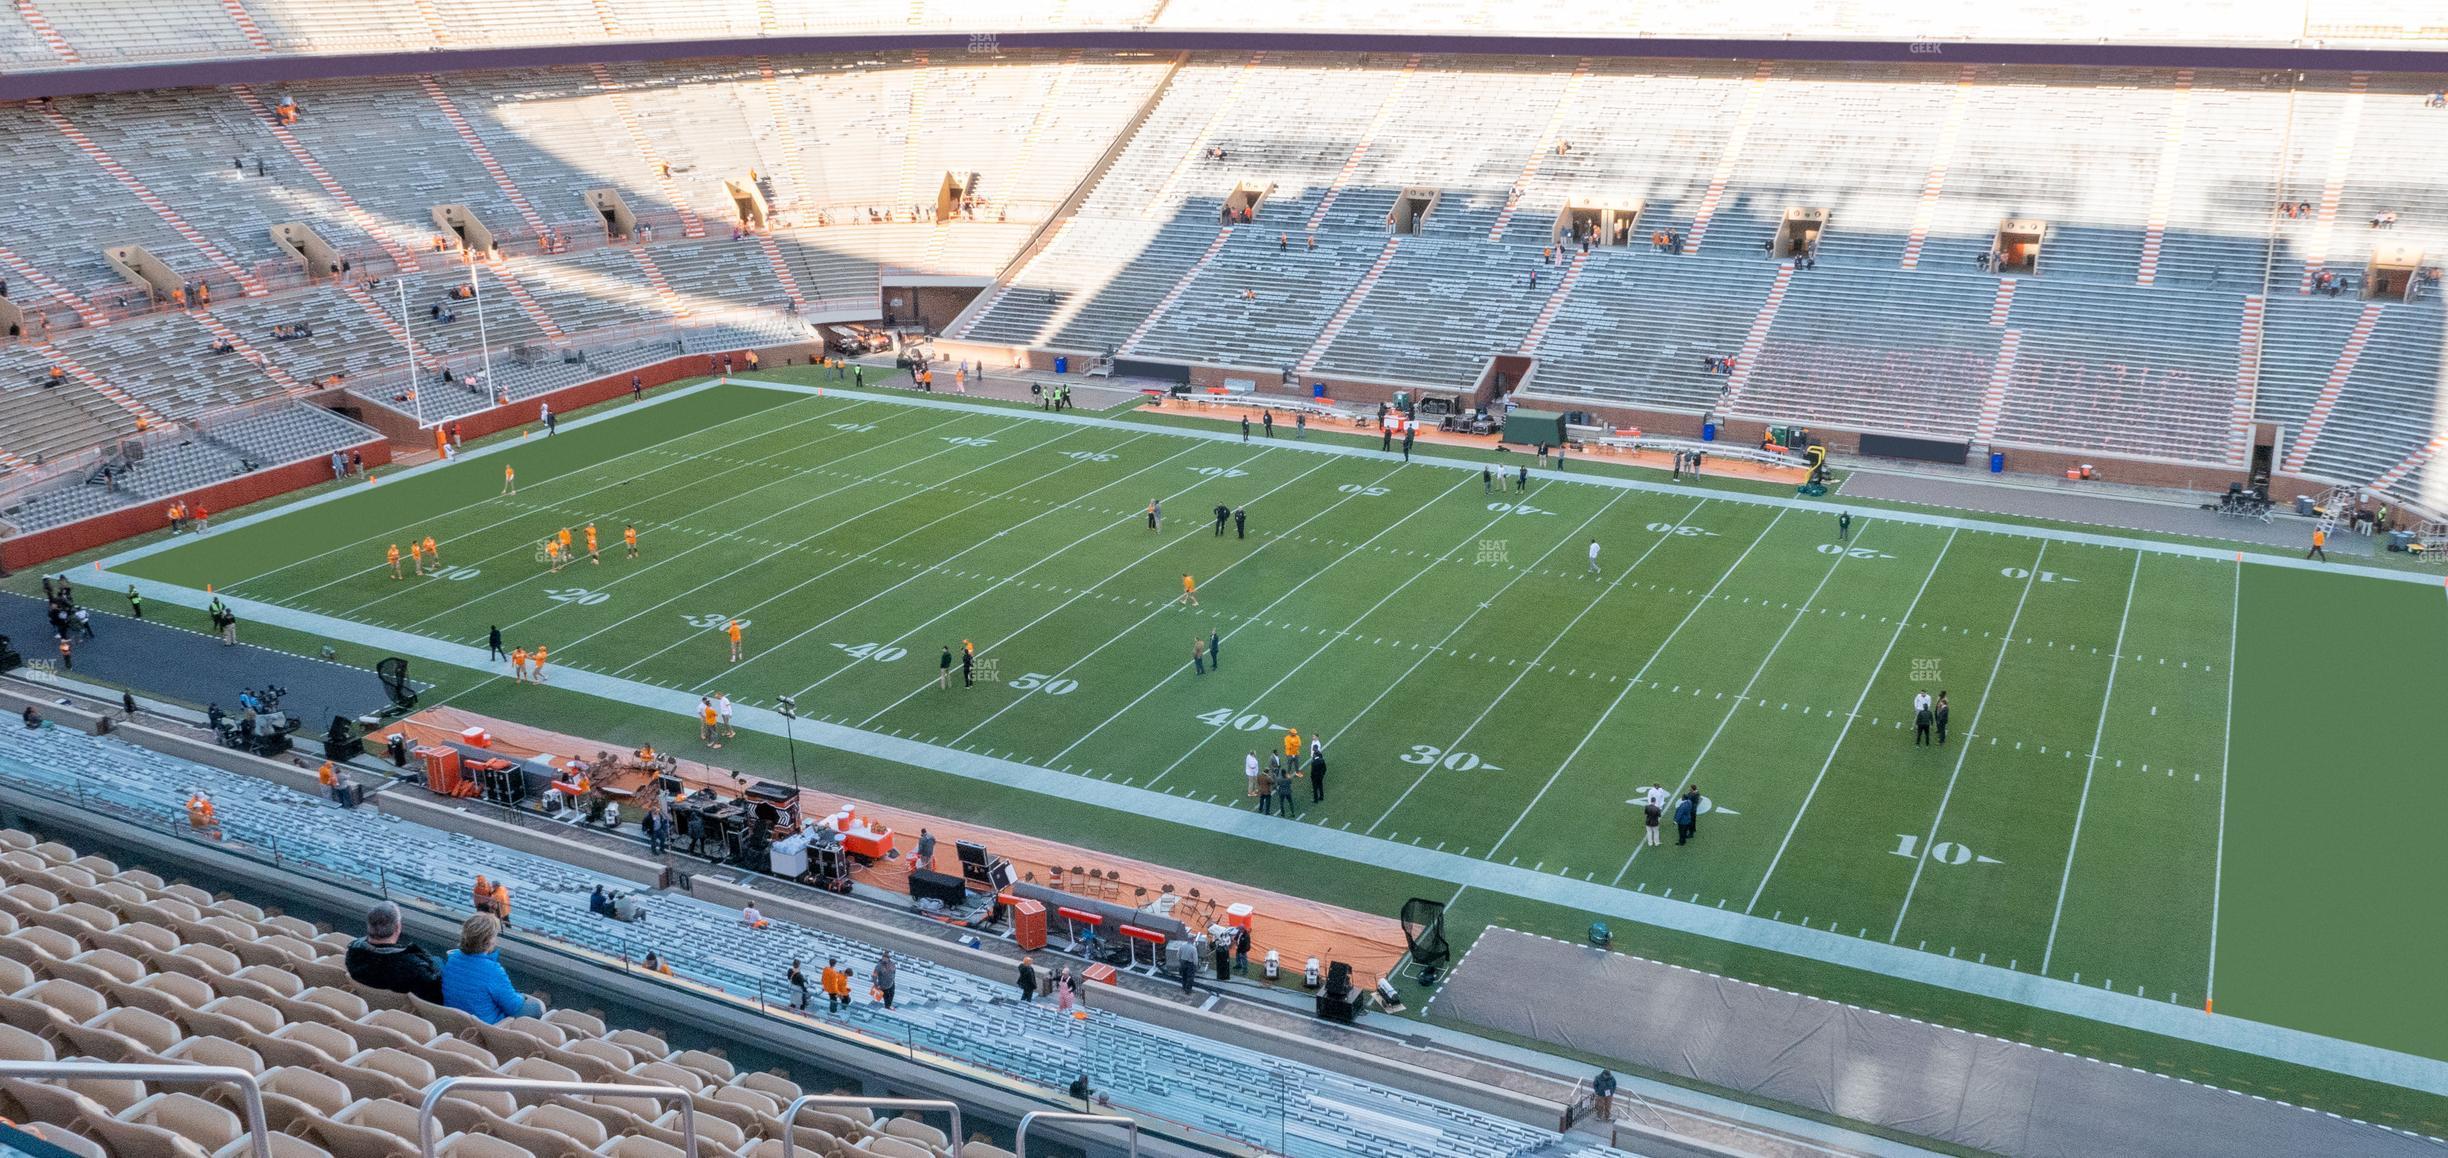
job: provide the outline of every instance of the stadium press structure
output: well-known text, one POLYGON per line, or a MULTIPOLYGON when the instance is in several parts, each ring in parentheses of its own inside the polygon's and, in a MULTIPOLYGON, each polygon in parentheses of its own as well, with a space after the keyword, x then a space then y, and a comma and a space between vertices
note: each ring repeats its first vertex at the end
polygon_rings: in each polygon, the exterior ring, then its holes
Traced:
POLYGON ((0 703, 31 713, 0 742, 0 1116, 76 1154, 1366 1154, 2438 1154, 2448 1133, 2448 1028, 2420 981, 2442 947, 2418 829, 2439 802, 2421 715, 2446 690, 2448 14, 2412 0, 1847 5, 1803 14, 1743 4, 861 0, 15 0, 0 38, 0 664, 0 703), (518 891, 503 960, 554 1008, 501 1022, 357 984, 342 957, 381 898, 429 945, 455 944, 479 868, 518 891), (640 801, 662 790, 733 809, 703 856, 648 848, 640 801), (272 682, 316 710, 293 750, 204 713, 272 682), (1243 797, 1238 747, 1296 757, 1303 820, 1243 797), (1643 789, 1657 781, 1712 859, 1642 846, 1643 789), (785 971, 854 964, 848 1012, 801 1010, 785 971), (1095 970, 1073 1001, 1012 996, 1024 946, 1041 972, 1095 970), (569 576, 527 553, 579 524, 607 546, 569 576), (551 754, 602 761, 599 791, 524 786, 551 754), (512 677, 482 643, 554 649, 549 685, 512 677), (374 563, 398 537, 443 553, 396 586, 374 563), (1933 756, 1906 766, 1921 691, 1940 694, 1933 756), (330 720, 341 792, 317 784, 306 738, 330 720), (590 913, 598 887, 642 898, 642 924, 590 913), (903 961, 890 1007, 869 972, 887 949, 903 961), (918 828, 949 834, 933 865, 911 869, 918 828), (1259 959, 1207 969, 1233 928, 1259 959), (698 665, 737 623, 748 654, 698 665))

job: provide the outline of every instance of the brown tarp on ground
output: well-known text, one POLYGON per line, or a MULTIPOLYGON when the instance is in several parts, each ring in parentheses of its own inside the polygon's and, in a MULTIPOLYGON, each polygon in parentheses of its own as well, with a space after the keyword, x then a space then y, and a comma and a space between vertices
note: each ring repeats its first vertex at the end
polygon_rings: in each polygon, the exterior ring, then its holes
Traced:
MULTIPOLYGON (((1279 950, 1289 983, 1297 985, 1303 962, 1310 956, 1351 964, 1358 983, 1369 985, 1398 964, 1407 947, 1398 919, 1375 916, 1039 838, 894 808, 813 789, 802 789, 802 814, 819 819, 849 802, 864 816, 893 830, 904 856, 912 853, 921 826, 937 836, 937 870, 957 873, 956 841, 973 841, 1011 862, 1018 878, 1048 884, 1059 866, 1066 883, 1097 869, 1107 883, 1092 889, 1071 883, 1070 890, 1132 907, 1156 903, 1167 884, 1185 901, 1194 889, 1204 903, 1194 908, 1175 906, 1175 919, 1222 920, 1223 907, 1237 902, 1253 905, 1253 943, 1258 954, 1279 950)), ((448 707, 422 710, 381 729, 380 734, 403 732, 418 744, 454 741, 471 725, 490 732, 493 748, 517 759, 540 754, 589 759, 606 750, 625 757, 627 749, 448 707)), ((681 758, 678 772, 691 789, 708 786, 729 797, 741 789, 730 770, 681 758)), ((906 894, 909 861, 900 858, 855 871, 857 881, 906 894)), ((597 778, 626 791, 644 786, 644 772, 597 778)))
POLYGON ((2145 1153, 2156 1158, 2238 1158, 2259 1155, 2356 1155, 2360 1158, 2442 1158, 2448 1147, 2411 1135, 2155 1074, 1503 928, 1488 928, 1452 972, 1430 1007, 1436 1018, 1500 1031, 1765 1099, 1993 1154, 2082 1158, 2145 1153))

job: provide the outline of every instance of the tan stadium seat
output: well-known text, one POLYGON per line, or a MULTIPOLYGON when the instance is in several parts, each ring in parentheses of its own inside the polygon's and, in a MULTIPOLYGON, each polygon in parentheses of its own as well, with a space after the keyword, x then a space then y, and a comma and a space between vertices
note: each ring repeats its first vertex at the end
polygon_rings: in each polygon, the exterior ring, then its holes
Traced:
POLYGON ((247 964, 232 974, 232 979, 252 982, 263 986, 284 997, 298 997, 307 987, 294 972, 273 965, 259 964, 247 964))
POLYGON ((406 1138, 386 1132, 326 1119, 294 1124, 289 1131, 321 1147, 335 1158, 418 1158, 420 1151, 406 1138))
POLYGON ((367 1025, 390 1030, 400 1033, 417 1042, 429 1042, 442 1035, 432 1022, 407 1011, 391 1009, 374 1009, 357 1020, 367 1025))
POLYGON ((280 932, 306 942, 316 942, 322 934, 314 925, 299 918, 286 915, 268 915, 257 923, 268 932, 280 932))
POLYGON ((582 1057, 601 1063, 612 1071, 625 1073, 626 1069, 640 1061, 628 1050, 608 1042, 590 1038, 583 1038, 571 1041, 564 1049, 564 1053, 573 1057, 582 1057))
POLYGON ((435 1039, 421 1048, 429 1059, 438 1054, 452 1055, 465 1059, 479 1069, 487 1071, 497 1069, 503 1064, 489 1051, 477 1044, 458 1037, 443 1036, 435 1039))
POLYGON ((242 1135, 242 1125, 237 1115, 192 1094, 174 1091, 155 1094, 113 1116, 122 1122, 164 1130, 211 1153, 242 1135))
POLYGON ((353 1055, 363 1048, 356 1038, 330 1025, 314 1022, 299 1021, 287 1024, 269 1036, 269 1040, 280 1041, 316 1050, 335 1063, 353 1055))
POLYGON ((516 1015, 497 1023, 498 1027, 530 1036, 548 1045, 557 1047, 569 1040, 569 1033, 560 1026, 543 1019, 516 1015))
POLYGON ((79 983, 57 979, 39 982, 18 992, 16 997, 37 1002, 57 1010, 73 1022, 81 1024, 99 1016, 109 1008, 108 1000, 99 992, 79 983))
POLYGON ((83 950, 73 937, 56 929, 28 923, 0 944, 0 952, 40 968, 50 961, 71 959, 83 950))
POLYGON ((313 962, 334 954, 332 948, 308 938, 300 938, 284 932, 267 932, 258 937, 255 944, 278 950, 300 961, 313 962))
MULTIPOLYGON (((502 1067, 501 1071, 505 1076, 526 1080, 561 1082, 575 1082, 580 1080, 580 1075, 573 1069, 545 1059, 534 1057, 522 1057, 511 1061, 502 1067)), ((536 1098, 550 1095, 529 1095, 536 1098)))
POLYGON ((727 1085, 709 1091, 708 1100, 742 1107, 766 1118, 778 1118, 785 1104, 765 1093, 737 1085, 727 1085))
POLYGON ((385 1133, 414 1143, 418 1106, 402 1100, 379 1098, 360 1098, 332 1116, 334 1121, 344 1125, 385 1133))
POLYGON ((330 1007, 347 1019, 356 1020, 364 1018, 370 1010, 368 1003, 361 997, 350 991, 329 986, 316 986, 296 995, 303 1000, 330 1007))
MULTIPOLYGON (((721 1117, 704 1112, 704 1107, 701 1103, 694 1123, 699 1139, 703 1142, 711 1141, 729 1149, 736 1150, 746 1144, 747 1132, 740 1126, 721 1117)), ((685 1119, 680 1109, 674 1108, 665 1113, 656 1124, 681 1139, 686 1137, 681 1133, 685 1119)))
POLYGON ((610 1140, 593 1152, 607 1158, 685 1158, 686 1152, 680 1147, 646 1137, 630 1136, 610 1140))
POLYGON ((444 1139, 435 1152, 443 1158, 532 1158, 527 1150, 500 1139, 478 1134, 454 1134, 444 1139))
POLYGON ((673 1064, 694 1070, 708 1077, 710 1084, 722 1084, 730 1082, 736 1075, 735 1067, 725 1059, 708 1051, 690 1049, 681 1051, 666 1059, 673 1064))
POLYGON ((318 944, 328 946, 344 955, 349 946, 357 938, 344 931, 329 931, 316 934, 311 940, 318 944))
POLYGON ((608 1029, 599 1018, 581 1011, 566 1009, 553 1009, 546 1012, 543 1020, 550 1022, 565 1030, 571 1040, 603 1037, 608 1029))
POLYGON ((262 1073, 266 1067, 260 1053, 235 1041, 216 1037, 189 1037, 177 1043, 163 1056, 171 1060, 200 1065, 234 1067, 256 1075, 262 1073))
POLYGON ((217 913, 233 917, 253 925, 260 924, 265 918, 265 911, 249 902, 232 897, 224 897, 216 898, 208 907, 217 913))
POLYGON ((48 911, 56 908, 59 903, 58 897, 51 892, 31 884, 16 884, 0 890, 0 898, 13 903, 11 907, 22 911, 33 912, 48 911))
POLYGON ((880 1158, 936 1158, 934 1152, 924 1147, 893 1137, 882 1135, 871 1135, 860 1140, 852 1149, 876 1155, 880 1158))
POLYGON ((101 879, 108 879, 117 877, 121 871, 116 864, 98 855, 87 854, 70 861, 69 864, 82 869, 101 879))
POLYGON ((260 938, 263 934, 252 922, 208 909, 196 923, 199 928, 213 930, 233 948, 240 943, 250 943, 260 938))
POLYGON ((1013 1152, 983 1141, 971 1141, 964 1144, 958 1152, 959 1158, 1018 1158, 1013 1152))
POLYGON ((98 931, 110 931, 122 923, 118 915, 103 906, 82 900, 70 900, 62 904, 54 910, 55 915, 70 918, 98 931))
POLYGON ((225 995, 205 1005, 197 1012, 236 1020, 244 1023, 257 1033, 269 1034, 278 1030, 287 1021, 275 1007, 250 997, 225 995))
POLYGON ((94 934, 93 943, 98 947, 107 947, 137 957, 149 960, 151 954, 172 952, 180 942, 176 934, 166 927, 154 924, 130 921, 122 923, 115 931, 94 934))
POLYGON ((636 1030, 626 1029, 617 1029, 601 1035, 601 1039, 631 1050, 639 1061, 660 1060, 675 1051, 660 1037, 636 1030))
POLYGON ((151 902, 148 915, 159 921, 166 923, 174 922, 190 924, 198 922, 203 914, 197 907, 164 891, 155 895, 151 902))
POLYGON ((13 1061, 56 1061, 56 1055, 50 1044, 35 1033, 10 1025, 0 1025, 0 1060, 13 1061))
POLYGON ((50 841, 45 841, 32 846, 31 851, 54 865, 66 864, 72 861, 78 854, 66 845, 50 841))
POLYGON ((159 877, 149 871, 139 868, 122 868, 118 875, 119 881, 150 893, 158 892, 163 889, 165 882, 159 877))
POLYGON ((25 962, 11 957, 0 957, 0 993, 15 993, 35 983, 38 978, 32 967, 25 962))
POLYGON ((216 999, 218 995, 206 981, 189 974, 170 972, 157 972, 139 980, 136 986, 177 1002, 188 1008, 199 1008, 216 999))
MULTIPOLYGON (((309 1141, 289 1134, 276 1132, 266 1136, 267 1152, 271 1158, 332 1158, 329 1151, 309 1141)), ((214 1152, 213 1158, 251 1158, 253 1151, 250 1139, 243 1135, 214 1152)))
POLYGON ((530 1128, 545 1130, 567 1137, 572 1145, 590 1151, 603 1144, 609 1135, 602 1123, 563 1104, 547 1103, 527 1107, 512 1115, 510 1122, 530 1128))
POLYGON ((67 964, 84 967, 108 978, 110 982, 125 984, 138 982, 148 972, 141 961, 127 954, 109 948, 95 948, 70 958, 67 964))
POLYGON ((183 882, 166 884, 159 892, 164 895, 184 901, 200 911, 210 911, 216 903, 215 898, 209 893, 201 889, 183 882))
POLYGON ((694 1092, 704 1089, 709 1083, 696 1071, 673 1064, 667 1061, 652 1061, 639 1064, 630 1068, 629 1075, 638 1080, 668 1085, 694 1092))
POLYGON ((943 1131, 933 1126, 908 1116, 898 1116, 882 1122, 881 1129, 886 1135, 933 1149, 943 1149, 950 1143, 943 1131))
POLYGON ((170 1049, 185 1038, 183 1030, 171 1020, 156 1013, 133 1007, 118 1006, 87 1022, 87 1027, 109 1031, 130 1039, 147 1051, 158 1054, 170 1049))
POLYGON ((210 981, 229 978, 246 965, 229 951, 216 945, 199 943, 188 936, 188 930, 179 930, 186 942, 172 952, 171 957, 193 963, 202 970, 196 974, 210 981))
POLYGON ((741 1089, 753 1089, 787 1108, 792 1102, 798 1102, 798 1083, 774 1072, 757 1071, 743 1072, 731 1082, 741 1089))
POLYGON ((265 1093, 285 1096, 312 1108, 318 1113, 328 1117, 345 1109, 352 1101, 346 1086, 327 1074, 296 1066, 285 1066, 266 1071, 261 1077, 261 1087, 265 1093))
POLYGON ((415 1089, 423 1089, 435 1080, 434 1068, 423 1059, 399 1049, 390 1048, 366 1049, 344 1060, 347 1065, 386 1074, 415 1089))
POLYGON ((16 850, 30 850, 38 843, 37 838, 28 833, 11 828, 0 828, 0 847, 16 850))

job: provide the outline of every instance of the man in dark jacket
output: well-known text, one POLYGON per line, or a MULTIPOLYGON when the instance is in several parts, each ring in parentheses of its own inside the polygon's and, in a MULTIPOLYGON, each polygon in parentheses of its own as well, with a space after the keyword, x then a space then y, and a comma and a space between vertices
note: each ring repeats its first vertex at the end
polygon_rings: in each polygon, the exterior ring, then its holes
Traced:
POLYGON ((1038 983, 1037 973, 1031 957, 1023 957, 1018 969, 1016 981, 1019 999, 1023 1003, 1032 1002, 1037 993, 1038 983))
POLYGON ((1684 794, 1676 803, 1673 814, 1678 831, 1678 846, 1687 843, 1695 836, 1700 797, 1696 786, 1688 787, 1684 794))
POLYGON ((437 963, 423 947, 412 942, 401 943, 401 914, 396 905, 386 901, 375 906, 366 917, 367 934, 348 945, 345 958, 346 970, 351 979, 370 988, 406 993, 439 1005, 443 999, 441 975, 437 963))

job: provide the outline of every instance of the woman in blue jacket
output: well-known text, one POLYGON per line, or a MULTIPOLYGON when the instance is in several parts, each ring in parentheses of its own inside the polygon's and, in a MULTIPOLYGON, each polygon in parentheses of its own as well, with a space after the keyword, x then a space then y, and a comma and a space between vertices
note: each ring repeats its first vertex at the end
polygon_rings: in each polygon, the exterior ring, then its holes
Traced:
POLYGON ((490 1025, 513 1016, 541 1017, 544 1007, 538 999, 520 994, 512 984, 498 958, 499 920, 490 914, 478 912, 462 925, 459 948, 447 954, 441 968, 444 1004, 467 1013, 490 1025))

